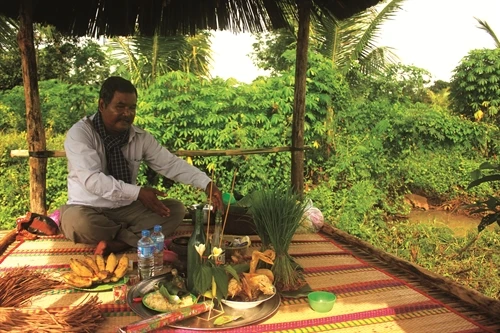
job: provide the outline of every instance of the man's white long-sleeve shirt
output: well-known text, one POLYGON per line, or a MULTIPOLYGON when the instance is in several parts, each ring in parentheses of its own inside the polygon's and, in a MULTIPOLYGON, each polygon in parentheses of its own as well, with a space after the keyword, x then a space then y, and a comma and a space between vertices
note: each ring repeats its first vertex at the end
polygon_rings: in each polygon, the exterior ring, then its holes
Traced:
POLYGON ((145 163, 158 173, 174 181, 194 186, 204 190, 211 180, 206 174, 170 152, 165 148, 149 133, 133 125, 130 129, 130 135, 128 143, 121 148, 125 158, 128 162, 132 181, 131 185, 108 175, 106 155, 103 141, 92 125, 92 116, 84 118, 72 126, 68 132, 64 143, 68 164, 68 199, 67 204, 73 204, 97 207, 114 208, 125 206, 130 204, 137 199, 140 189, 136 184, 136 180, 141 162, 145 163))

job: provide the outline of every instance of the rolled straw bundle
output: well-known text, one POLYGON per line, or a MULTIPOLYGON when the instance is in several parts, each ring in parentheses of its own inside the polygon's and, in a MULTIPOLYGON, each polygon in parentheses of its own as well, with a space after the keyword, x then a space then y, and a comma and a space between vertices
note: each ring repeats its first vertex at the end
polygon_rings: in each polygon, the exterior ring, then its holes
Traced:
POLYGON ((79 305, 58 313, 51 313, 45 309, 21 308, 11 308, 13 307, 4 308, 0 307, 0 332, 23 333, 33 332, 56 333, 66 332, 77 333, 86 333, 95 332, 98 328, 101 322, 105 320, 98 307, 99 301, 97 296, 92 296, 86 303, 79 305))
POLYGON ((28 302, 31 297, 38 295, 46 291, 59 287, 62 283, 62 282, 51 279, 47 274, 29 269, 26 267, 19 267, 5 272, 0 278, 0 307, 18 307, 28 302))

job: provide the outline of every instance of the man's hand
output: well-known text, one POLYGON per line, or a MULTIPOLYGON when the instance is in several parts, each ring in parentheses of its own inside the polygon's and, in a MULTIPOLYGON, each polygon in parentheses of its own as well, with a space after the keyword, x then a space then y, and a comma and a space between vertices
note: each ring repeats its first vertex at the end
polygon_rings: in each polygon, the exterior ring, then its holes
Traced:
POLYGON ((211 199, 210 201, 213 206, 215 211, 220 211, 223 213, 224 206, 223 205, 222 198, 222 194, 221 192, 213 182, 210 182, 207 186, 205 190, 205 192, 210 199, 210 193, 211 195, 211 199))
POLYGON ((170 217, 170 210, 159 200, 157 196, 161 196, 166 197, 166 194, 158 190, 153 188, 149 188, 145 187, 146 188, 141 188, 139 193, 138 198, 143 204, 146 207, 152 211, 163 217, 170 217))

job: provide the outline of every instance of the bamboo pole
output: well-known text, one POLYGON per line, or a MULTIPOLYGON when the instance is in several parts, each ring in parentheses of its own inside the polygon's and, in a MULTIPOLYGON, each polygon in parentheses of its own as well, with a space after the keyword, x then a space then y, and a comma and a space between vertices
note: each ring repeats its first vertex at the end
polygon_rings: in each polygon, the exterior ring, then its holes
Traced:
MULTIPOLYGON (((292 147, 272 147, 270 148, 262 148, 242 149, 220 150, 182 150, 172 151, 172 153, 178 156, 188 156, 192 157, 197 156, 222 156, 245 155, 255 154, 276 153, 292 151, 292 147)), ((52 151, 47 150, 34 152, 30 152, 29 150, 11 150, 10 155, 12 157, 37 157, 41 158, 56 157, 66 157, 66 154, 64 150, 60 150, 52 151)), ((309 147, 304 148, 309 150, 309 147)))

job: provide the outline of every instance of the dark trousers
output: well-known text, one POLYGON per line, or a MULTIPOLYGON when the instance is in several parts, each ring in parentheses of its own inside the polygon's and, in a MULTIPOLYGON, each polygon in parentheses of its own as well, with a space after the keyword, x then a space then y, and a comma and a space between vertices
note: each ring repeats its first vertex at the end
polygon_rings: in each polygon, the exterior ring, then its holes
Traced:
POLYGON ((135 248, 143 230, 148 228, 151 232, 155 224, 162 225, 163 234, 167 237, 172 234, 182 221, 185 215, 185 207, 180 201, 172 199, 166 199, 161 201, 170 209, 170 217, 162 217, 145 207, 140 201, 136 201, 127 206, 116 208, 99 208, 87 206, 75 205, 65 205, 60 208, 61 213, 61 217, 60 229, 65 237, 77 243, 96 244, 102 241, 118 240, 135 248))

